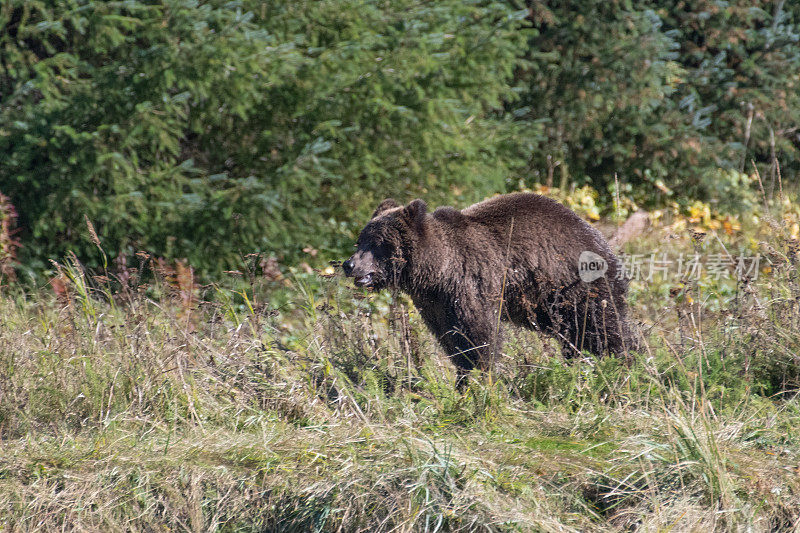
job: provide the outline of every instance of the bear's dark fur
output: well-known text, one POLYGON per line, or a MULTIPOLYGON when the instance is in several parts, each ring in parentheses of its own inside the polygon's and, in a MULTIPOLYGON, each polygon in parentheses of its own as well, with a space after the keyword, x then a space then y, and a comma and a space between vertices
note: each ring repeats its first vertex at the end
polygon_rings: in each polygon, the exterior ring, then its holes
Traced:
POLYGON ((459 211, 450 207, 442 207, 429 214, 425 202, 418 199, 403 207, 390 199, 383 201, 359 236, 356 253, 343 264, 345 275, 355 278, 356 285, 379 289, 388 287, 397 288, 409 294, 424 320, 458 368, 460 379, 474 366, 487 370, 499 345, 499 318, 557 337, 568 355, 585 350, 597 354, 625 352, 633 343, 628 326, 626 300, 627 281, 620 274, 622 266, 601 234, 572 211, 554 200, 536 194, 516 193, 492 198, 459 211), (586 283, 579 275, 579 256, 586 251, 597 254, 609 265, 604 277, 586 283))

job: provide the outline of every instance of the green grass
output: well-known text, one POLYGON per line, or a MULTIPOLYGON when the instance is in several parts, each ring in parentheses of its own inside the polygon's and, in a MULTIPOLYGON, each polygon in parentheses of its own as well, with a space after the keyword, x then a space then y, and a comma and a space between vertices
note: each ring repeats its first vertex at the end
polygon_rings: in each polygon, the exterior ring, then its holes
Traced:
POLYGON ((512 330, 491 377, 475 375, 466 393, 454 389, 454 371, 405 299, 386 294, 364 296, 340 279, 297 275, 288 289, 211 287, 213 301, 193 303, 197 290, 163 278, 129 287, 90 276, 72 259, 61 268, 70 288, 56 300, 48 290, 0 294, 0 521, 8 531, 74 530, 103 531, 596 531, 791 530, 800 524, 800 402, 796 394, 800 372, 796 273, 781 267, 754 284, 733 289, 709 282, 701 287, 705 305, 664 298, 664 285, 633 284, 633 311, 647 332, 645 349, 629 362, 615 358, 564 361, 553 343, 528 332, 512 330))

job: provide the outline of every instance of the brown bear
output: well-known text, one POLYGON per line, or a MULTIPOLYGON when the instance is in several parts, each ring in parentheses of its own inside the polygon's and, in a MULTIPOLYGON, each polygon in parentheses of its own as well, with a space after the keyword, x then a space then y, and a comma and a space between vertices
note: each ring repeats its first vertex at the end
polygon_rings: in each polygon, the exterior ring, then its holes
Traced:
POLYGON ((424 201, 417 199, 403 207, 391 199, 383 200, 358 237, 357 250, 343 265, 346 276, 355 278, 356 286, 376 289, 397 288, 409 294, 423 319, 457 367, 461 386, 464 376, 473 368, 488 369, 499 346, 499 319, 555 336, 568 356, 586 351, 599 355, 624 353, 634 344, 628 325, 626 299, 627 281, 622 274, 622 266, 602 235, 570 209, 547 197, 529 193, 515 193, 495 197, 459 211, 451 207, 440 207, 430 214, 424 201))

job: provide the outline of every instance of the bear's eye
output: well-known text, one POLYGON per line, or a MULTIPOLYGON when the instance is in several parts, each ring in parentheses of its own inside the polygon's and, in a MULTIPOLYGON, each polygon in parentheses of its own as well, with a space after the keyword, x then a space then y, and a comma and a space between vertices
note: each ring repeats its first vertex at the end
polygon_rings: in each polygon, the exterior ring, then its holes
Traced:
POLYGON ((376 245, 375 250, 376 255, 383 257, 389 256, 392 252, 392 248, 389 244, 384 242, 381 242, 376 245))

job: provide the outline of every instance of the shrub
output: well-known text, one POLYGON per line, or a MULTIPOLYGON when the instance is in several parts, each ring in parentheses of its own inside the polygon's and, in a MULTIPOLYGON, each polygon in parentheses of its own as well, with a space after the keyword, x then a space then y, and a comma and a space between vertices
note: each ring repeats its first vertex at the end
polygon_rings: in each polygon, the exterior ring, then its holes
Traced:
POLYGON ((0 9, 0 40, 5 68, 0 73, 0 187, 20 209, 25 262, 38 269, 71 249, 84 260, 97 255, 84 227, 84 215, 93 222, 105 248, 114 254, 145 249, 164 258, 185 258, 202 272, 218 272, 237 263, 241 254, 264 250, 295 258, 306 244, 339 254, 355 230, 354 213, 367 214, 378 197, 424 194, 446 196, 455 184, 470 201, 504 188, 506 175, 520 153, 514 148, 521 126, 491 115, 512 92, 508 84, 525 38, 518 30, 524 15, 499 2, 373 2, 368 0, 279 2, 197 2, 190 0, 108 2, 50 2, 13 0, 0 9))

